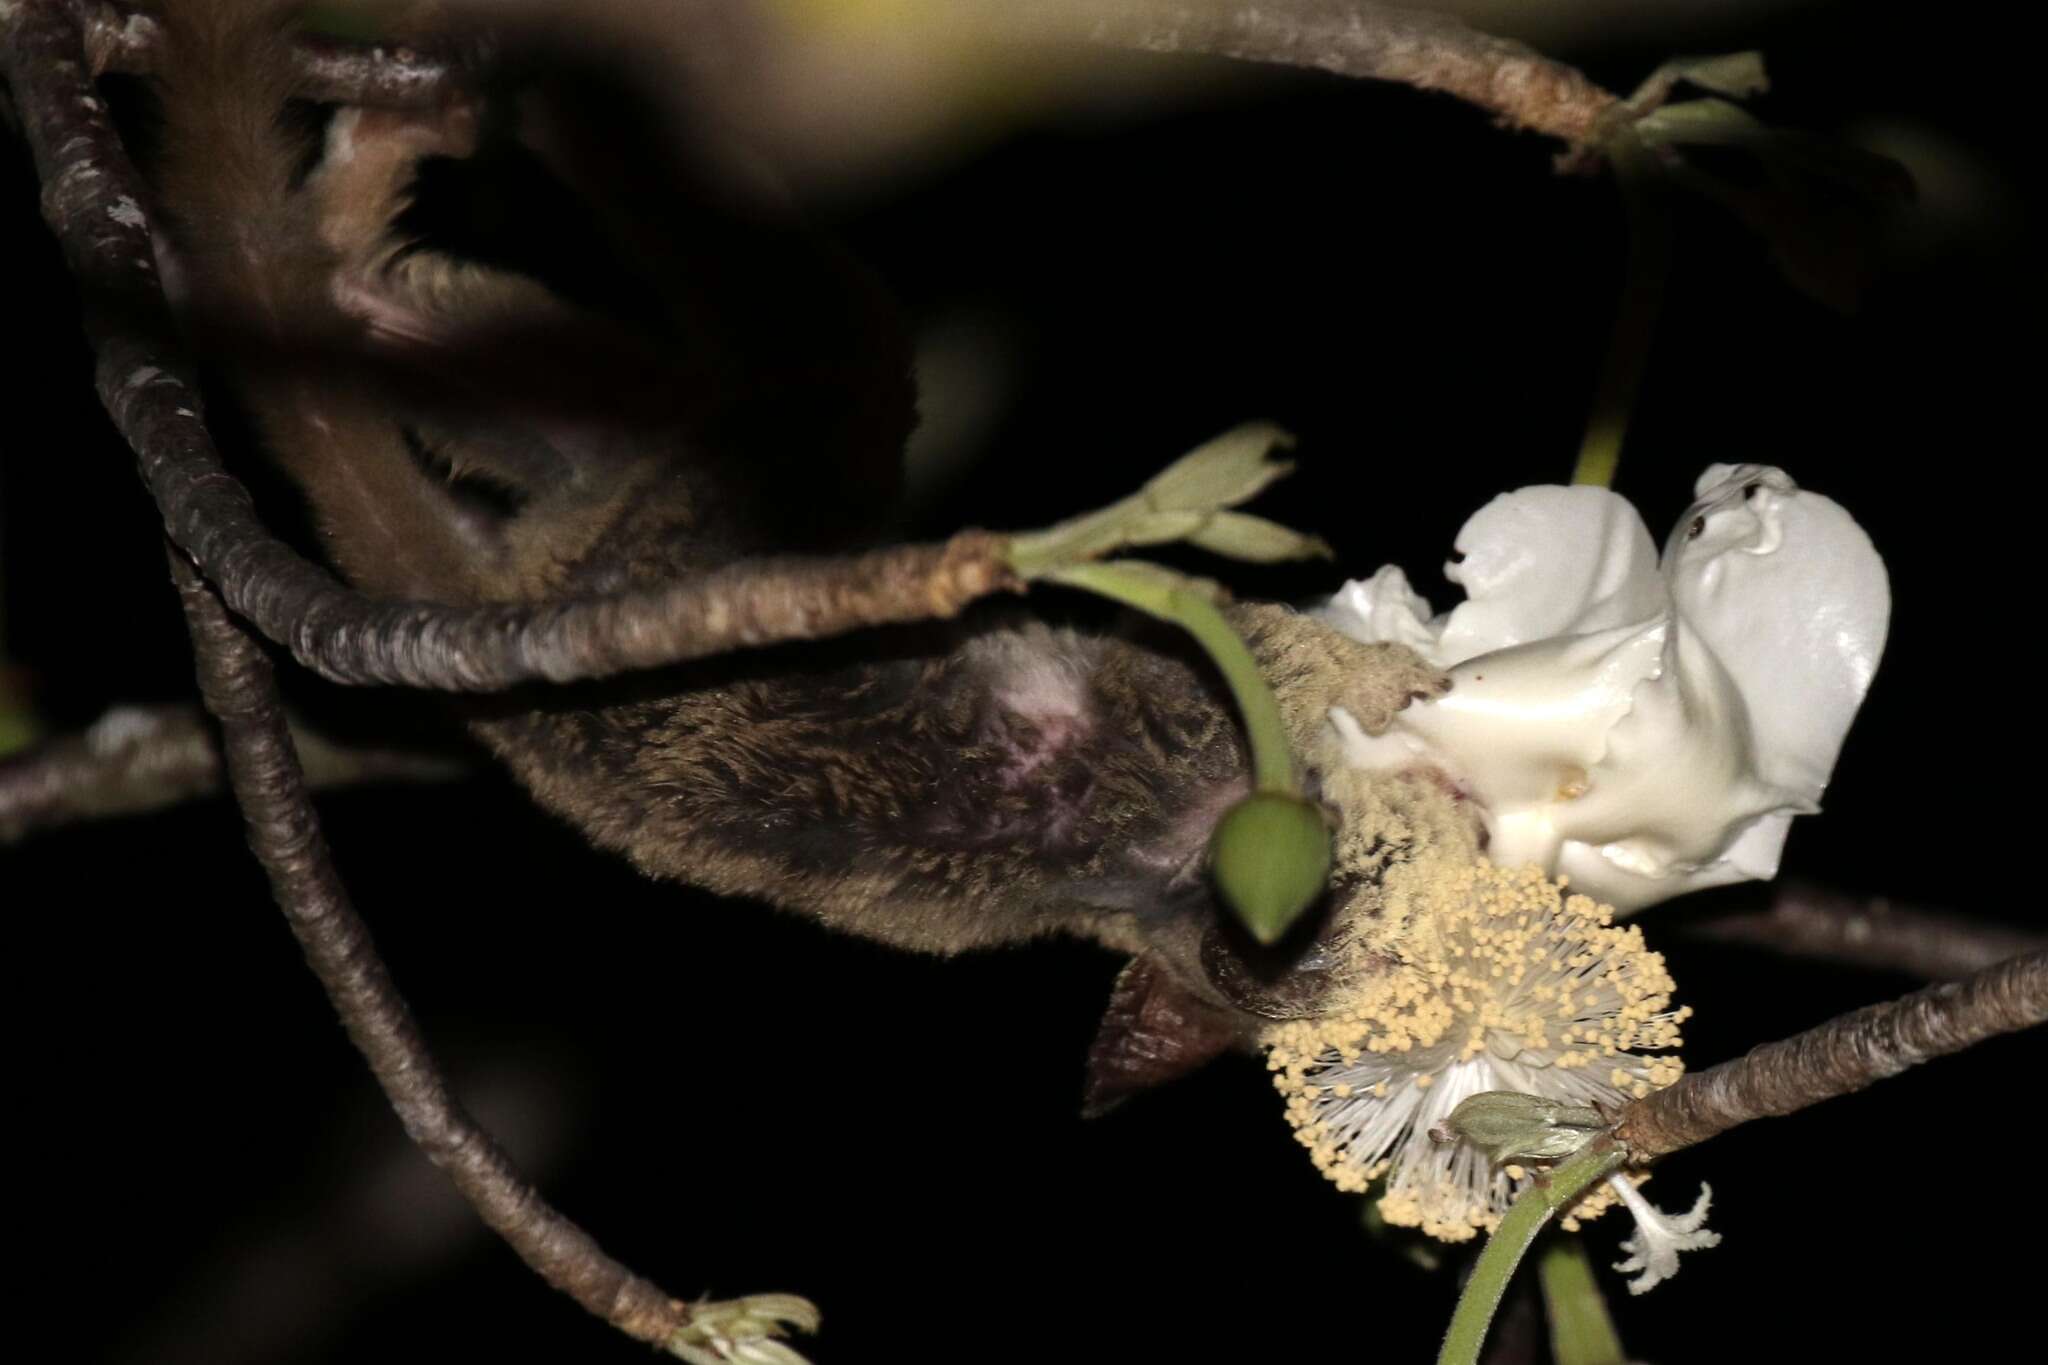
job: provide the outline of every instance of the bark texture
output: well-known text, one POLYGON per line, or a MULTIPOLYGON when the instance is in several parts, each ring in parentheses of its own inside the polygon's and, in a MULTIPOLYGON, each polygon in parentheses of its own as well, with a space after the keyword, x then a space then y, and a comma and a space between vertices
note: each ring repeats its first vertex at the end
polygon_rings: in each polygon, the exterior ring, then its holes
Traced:
POLYGON ((1579 144, 1595 141, 1603 118, 1620 100, 1573 68, 1517 42, 1480 33, 1450 15, 1356 0, 1266 0, 1262 3, 1216 3, 1212 0, 1120 0, 1112 4, 1055 3, 1028 10, 1074 23, 1098 42, 1162 53, 1198 53, 1320 70, 1348 77, 1384 80, 1445 93, 1490 112, 1507 125, 1579 144))
MULTIPOLYGON (((359 47, 311 38, 299 44, 301 82, 308 97, 331 103, 395 109, 431 108, 449 99, 460 87, 465 69, 456 55, 397 44, 359 47)), ((159 70, 163 40, 162 25, 151 13, 104 0, 78 0, 92 73, 153 74, 159 70)))
POLYGON ((1636 1160, 1650 1160, 1696 1144, 1753 1119, 1787 1115, 1824 1100, 1852 1093, 1923 1062, 1959 1051, 1994 1036, 2036 1026, 2048 1018, 2048 950, 2019 956, 1960 981, 1937 984, 1899 999, 1852 1012, 1789 1039, 1760 1046, 1743 1057, 1697 1072, 1626 1107, 1614 1130, 1636 1160))

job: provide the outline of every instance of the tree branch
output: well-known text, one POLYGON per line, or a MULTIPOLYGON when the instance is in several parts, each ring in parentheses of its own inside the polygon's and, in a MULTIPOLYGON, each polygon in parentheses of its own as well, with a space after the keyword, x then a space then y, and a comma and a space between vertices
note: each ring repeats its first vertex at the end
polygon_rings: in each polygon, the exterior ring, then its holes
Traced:
POLYGON ((1390 81, 1448 94, 1495 114, 1504 124, 1582 145, 1597 140, 1603 117, 1621 101, 1572 67, 1546 57, 1523 44, 1481 33, 1449 15, 1356 0, 1119 0, 1025 6, 1018 21, 1067 24, 1096 42, 1160 53, 1200 53, 1250 61, 1316 69, 1348 77, 1390 81))
POLYGON ((691 1327, 692 1310, 607 1255, 584 1230, 550 1207, 456 1101, 331 864, 288 732, 268 660, 182 554, 172 550, 172 568, 192 638, 202 696, 221 726, 230 781, 246 821, 250 844, 269 878, 274 896, 341 1020, 415 1144, 446 1174, 489 1226, 534 1270, 589 1311, 638 1340, 666 1347, 691 1327))
MULTIPOLYGON (((117 707, 82 734, 56 738, 0 760, 0 845, 16 842, 33 832, 84 821, 156 810, 219 794, 225 785, 217 735, 198 709, 190 706, 117 707)), ((329 740, 294 723, 290 729, 311 789, 318 790, 383 781, 445 781, 461 775, 465 766, 454 758, 389 749, 360 749, 329 740)))
POLYGON ((178 348, 155 266, 142 186, 89 78, 79 21, 64 0, 17 0, 6 33, 5 64, 42 181, 44 212, 80 285, 100 396, 136 453, 169 535, 221 589, 229 606, 308 667, 337 682, 398 684, 452 690, 490 690, 538 679, 562 682, 678 662, 751 646, 834 635, 856 628, 952 616, 977 598, 1023 586, 1005 561, 1006 537, 968 531, 940 544, 899 546, 843 558, 742 563, 653 590, 543 604, 472 609, 374 599, 352 590, 269 534, 244 487, 225 469, 204 426, 189 364, 178 348))
POLYGON ((1861 898, 1796 881, 1777 888, 1764 909, 1717 916, 1686 926, 1687 934, 1708 940, 1768 948, 1783 954, 1908 973, 1932 980, 1959 978, 2020 954, 2048 948, 2048 935, 2031 934, 2010 926, 1959 915, 1900 906, 1883 897, 1861 898))
MULTIPOLYGON (((992 9, 1001 28, 1151 52, 1199 54, 1320 70, 1347 77, 1381 80, 1442 92, 1491 112, 1508 125, 1583 146, 1596 140, 1603 117, 1621 101, 1579 71, 1518 42, 1481 33, 1451 15, 1360 0, 1106 0, 1011 0, 992 9)), ((311 36, 299 41, 300 75, 312 99, 395 109, 432 107, 461 82, 463 62, 397 43, 358 48, 311 36)), ((152 17, 108 0, 81 0, 93 70, 147 74, 156 68, 161 29, 152 17)))
POLYGON ((1858 1010, 1786 1040, 1758 1047, 1745 1056, 1684 1077, 1670 1086, 1627 1105, 1614 1129, 1636 1160, 1653 1159, 1698 1143, 1753 1119, 1790 1114, 1818 1102, 1854 1092, 1933 1058, 1956 1052, 1993 1036, 2035 1026, 2048 1019, 2048 951, 2034 951, 1957 981, 1942 983, 1892 1001, 1858 1010))

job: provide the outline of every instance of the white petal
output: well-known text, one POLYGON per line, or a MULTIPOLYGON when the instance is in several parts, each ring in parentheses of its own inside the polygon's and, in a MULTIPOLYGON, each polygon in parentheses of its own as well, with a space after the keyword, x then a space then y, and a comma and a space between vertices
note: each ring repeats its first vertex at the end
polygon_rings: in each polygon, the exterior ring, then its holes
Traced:
POLYGON ((1656 616, 1648 624, 1545 640, 1480 656, 1451 670, 1452 687, 1440 700, 1404 709, 1390 734, 1416 737, 1489 815, 1492 859, 1506 867, 1530 863, 1552 867, 1558 850, 1560 822, 1571 822, 1570 807, 1583 798, 1591 770, 1607 755, 1610 733, 1634 705, 1639 688, 1660 675, 1669 620, 1656 616))
POLYGON ((1761 815, 1747 825, 1732 842, 1721 861, 1732 873, 1728 880, 1768 880, 1776 876, 1784 844, 1789 832, 1794 812, 1784 811, 1761 815))
POLYGON ((1636 1231, 1620 1245, 1629 1257, 1613 1267, 1622 1273, 1643 1272, 1628 1284, 1631 1294, 1640 1294, 1678 1273, 1680 1252, 1714 1247, 1720 1243, 1720 1235, 1704 1228, 1711 1201, 1711 1188, 1703 1183, 1699 1198, 1689 1212, 1677 1215, 1667 1214, 1648 1203, 1625 1176, 1618 1174, 1608 1177, 1608 1183, 1621 1197, 1636 1220, 1636 1231))
POLYGON ((1341 742, 1345 763, 1351 768, 1375 771, 1387 771, 1402 768, 1430 757, 1428 746, 1419 736, 1394 728, 1381 735, 1369 735, 1350 712, 1342 706, 1332 706, 1327 719, 1341 742))
POLYGON ((1779 470, 1749 465, 1712 467, 1655 572, 1647 533, 1628 504, 1605 489, 1536 487, 1496 498, 1460 531, 1464 560, 1446 569, 1470 594, 1468 602, 1435 621, 1396 568, 1345 588, 1325 616, 1358 639, 1403 641, 1453 674, 1446 697, 1406 708, 1385 737, 1366 737, 1347 716, 1333 715, 1349 763, 1374 769, 1432 760, 1474 797, 1491 833, 1490 855, 1503 865, 1538 864, 1625 913, 1694 889, 1774 875, 1792 814, 1812 812, 1881 652, 1890 606, 1884 568, 1863 532, 1833 501, 1799 490, 1779 470))
MULTIPOLYGON (((1559 813, 1556 823, 1562 837, 1597 852, 1597 862, 1578 851, 1560 863, 1577 888, 1626 912, 1694 889, 1743 879, 1743 871, 1727 863, 1734 845, 1762 816, 1812 809, 1811 804, 1761 777, 1744 700, 1732 678, 1682 620, 1667 637, 1661 671, 1635 688, 1629 708, 1608 733, 1606 751, 1589 771, 1586 794, 1559 813)), ((1763 859, 1768 831, 1743 849, 1751 864, 1763 859)))
POLYGON ((1714 465, 1698 480, 1696 501, 1679 523, 1665 552, 1665 574, 1681 617, 1727 670, 1745 699, 1760 777, 1812 803, 1821 793, 1881 656, 1888 630, 1890 595, 1886 569, 1868 537, 1843 508, 1826 497, 1800 490, 1781 470, 1759 465, 1714 465))
POLYGON ((1468 600, 1451 611, 1439 636, 1443 663, 1458 663, 1477 655, 1547 637, 1591 632, 1644 621, 1664 609, 1666 590, 1657 573, 1655 545, 1634 506, 1608 489, 1585 486, 1534 486, 1498 496, 1466 522, 1454 544, 1462 559, 1446 566, 1445 575, 1465 589, 1468 600))
POLYGON ((1363 643, 1396 643, 1407 645, 1428 662, 1441 665, 1438 655, 1439 624, 1432 622, 1430 604, 1413 590, 1399 567, 1383 566, 1370 580, 1349 580, 1315 615, 1337 631, 1363 643))

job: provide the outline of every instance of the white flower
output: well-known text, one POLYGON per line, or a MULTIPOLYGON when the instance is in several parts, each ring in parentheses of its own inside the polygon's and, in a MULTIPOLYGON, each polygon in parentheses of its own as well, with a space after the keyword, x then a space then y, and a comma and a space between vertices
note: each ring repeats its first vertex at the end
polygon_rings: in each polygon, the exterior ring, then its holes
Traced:
POLYGON ((1630 1254, 1627 1260, 1615 1264, 1614 1269, 1624 1273, 1643 1272, 1628 1283, 1631 1294, 1641 1294, 1677 1273, 1679 1252, 1712 1247, 1719 1244, 1721 1236, 1703 1227, 1711 1200, 1711 1187, 1703 1183, 1700 1195, 1691 1210, 1682 1215, 1666 1214, 1649 1203, 1627 1178, 1619 1174, 1608 1177, 1608 1182, 1636 1219, 1637 1232, 1622 1242, 1622 1250, 1630 1254))
MULTIPOLYGON (((1482 1091, 1515 1090, 1577 1107, 1620 1106, 1678 1078, 1679 1026, 1690 1012, 1669 1005, 1673 984, 1660 955, 1647 951, 1639 928, 1613 926, 1609 909, 1562 890, 1533 867, 1509 870, 1485 863, 1427 871, 1411 865, 1394 876, 1417 882, 1395 941, 1376 947, 1377 966, 1340 990, 1315 1017, 1275 1024, 1265 1038, 1276 1085, 1287 1098, 1286 1115, 1317 1166, 1342 1189, 1363 1192, 1384 1176, 1379 1208, 1384 1220, 1454 1242, 1495 1226, 1528 1175, 1519 1165, 1494 1169, 1474 1143, 1437 1141, 1430 1135, 1462 1100, 1482 1091)), ((1572 1210, 1567 1227, 1614 1202, 1598 1186, 1572 1210)))
POLYGON ((1455 686, 1441 699, 1408 707, 1385 736, 1368 736, 1341 707, 1330 713, 1352 764, 1375 769, 1434 764, 1475 800, 1489 828, 1489 855, 1502 865, 1535 864, 1625 913, 1695 888, 1774 876, 1792 815, 1813 812, 1884 647, 1891 601, 1885 567, 1861 527, 1834 501, 1800 489, 1780 470, 1756 465, 1712 465, 1660 560, 1635 508, 1605 488, 1531 487, 1497 497, 1464 525, 1446 575, 1466 589, 1466 602, 1435 618, 1396 567, 1346 585, 1319 614, 1336 629, 1363 642, 1399 641, 1450 672, 1455 686))

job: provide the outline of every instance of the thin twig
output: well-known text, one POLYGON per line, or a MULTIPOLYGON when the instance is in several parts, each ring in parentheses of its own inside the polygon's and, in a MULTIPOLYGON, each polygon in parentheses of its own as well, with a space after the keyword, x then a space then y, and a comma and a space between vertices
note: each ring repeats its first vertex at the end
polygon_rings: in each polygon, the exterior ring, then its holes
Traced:
POLYGON ((2036 950, 1958 981, 1938 984, 1893 1001, 1855 1011, 1789 1039, 1755 1048, 1747 1055, 1694 1074, 1625 1107, 1614 1130, 1636 1160, 1649 1160, 1698 1143, 1753 1119, 1790 1114, 1825 1100, 1854 1092, 1930 1059, 1956 1052, 1991 1037, 2038 1025, 2048 1018, 2048 952, 2036 950))
POLYGON ((1883 897, 1862 898, 1795 881, 1776 889, 1768 906, 1758 910, 1718 916, 1687 926, 1687 934, 1712 940, 1767 948, 1784 954, 1907 973, 1931 980, 1956 979, 2026 952, 2048 948, 2048 936, 1961 915, 1900 906, 1883 897))
POLYGON ((77 19, 64 0, 18 0, 7 32, 6 65, 42 181, 44 211, 80 284, 101 398, 135 451, 171 538, 219 585, 231 609, 332 681, 485 691, 537 679, 561 682, 656 666, 779 641, 820 638, 858 628, 952 616, 977 598, 1023 586, 1004 561, 1005 537, 969 531, 940 544, 900 546, 844 558, 738 564, 656 589, 536 605, 470 609, 379 600, 351 590, 268 533, 244 487, 223 466, 203 423, 189 365, 177 346, 159 281, 140 183, 89 77, 77 19))
MULTIPOLYGON (((214 727, 192 706, 128 706, 112 710, 82 734, 60 736, 0 760, 0 846, 17 841, 29 833, 85 821, 157 810, 216 795, 224 789, 224 773, 214 727)), ((446 781, 462 775, 466 766, 453 758, 391 749, 358 748, 331 740, 294 723, 290 729, 311 789, 320 790, 387 781, 420 782, 446 781)))
POLYGON ((174 550, 170 559, 194 645, 202 696, 221 726, 230 781, 245 818, 251 846, 268 875, 274 896, 334 1007, 413 1141, 445 1173, 488 1225, 541 1276, 594 1314, 638 1340, 664 1346, 690 1326, 692 1310, 607 1255, 587 1233, 552 1208, 457 1103, 331 864, 290 739, 268 659, 183 555, 174 550))
POLYGON ((1504 124, 1582 145, 1598 140, 1604 116, 1621 101, 1572 67, 1549 58, 1520 43, 1480 33, 1450 15, 1356 0, 1113 0, 1022 6, 1019 23, 1072 23, 1096 42, 1160 53, 1195 53, 1316 69, 1349 77, 1383 80, 1445 93, 1494 113, 1504 124))

